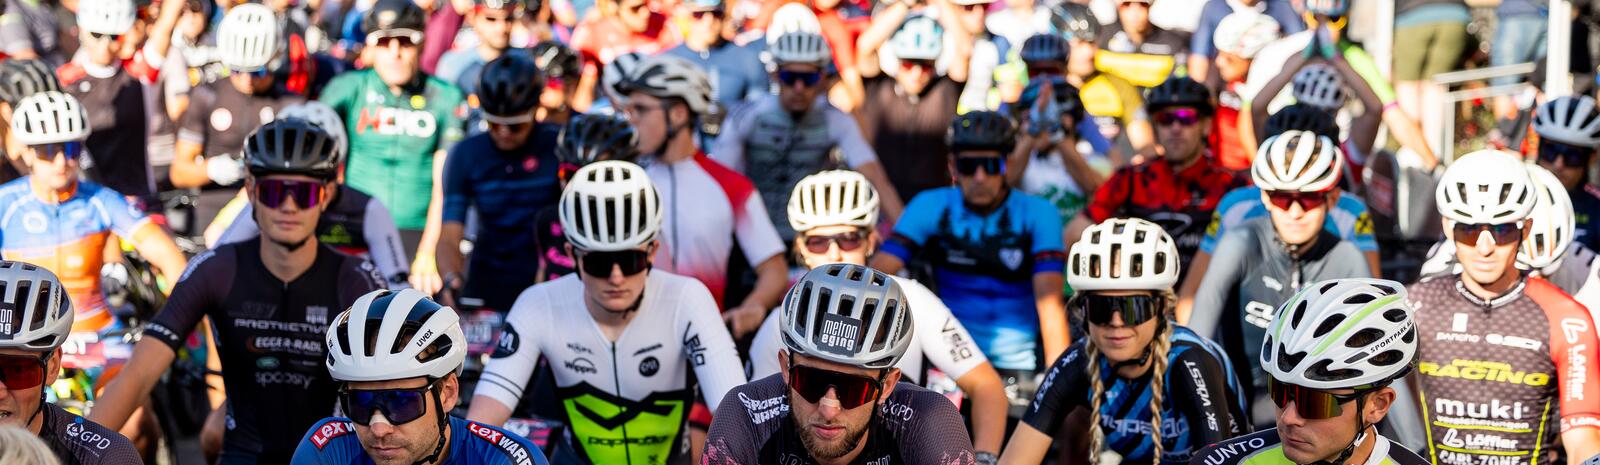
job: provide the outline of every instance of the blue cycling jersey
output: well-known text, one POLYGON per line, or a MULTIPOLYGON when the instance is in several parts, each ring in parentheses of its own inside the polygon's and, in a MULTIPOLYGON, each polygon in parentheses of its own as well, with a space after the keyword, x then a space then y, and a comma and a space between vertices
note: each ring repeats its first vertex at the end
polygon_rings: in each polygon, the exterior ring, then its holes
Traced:
MULTIPOLYGON (((439 462, 440 465, 542 465, 547 463, 543 453, 527 439, 497 427, 486 425, 452 416, 449 420, 450 432, 447 458, 439 462)), ((308 431, 295 452, 290 465, 370 465, 375 463, 367 454, 355 432, 355 426, 348 418, 330 417, 317 423, 308 431)))
POLYGON ((913 258, 922 258, 933 266, 935 291, 971 333, 975 341, 997 369, 1037 370, 1036 349, 1038 342, 1039 324, 1031 277, 1040 273, 1061 273, 1064 269, 1061 220, 1054 206, 1043 199, 1010 189, 1000 207, 982 216, 969 210, 958 187, 943 187, 922 192, 913 199, 896 225, 892 239, 885 243, 883 250, 909 264, 913 258))
POLYGON ((463 295, 483 299, 486 307, 506 312, 521 291, 534 283, 540 258, 534 235, 529 232, 539 210, 556 203, 561 192, 557 177, 558 163, 552 151, 560 128, 554 125, 538 124, 524 146, 512 151, 502 151, 495 147, 488 134, 473 136, 456 145, 447 160, 444 175, 443 221, 465 224, 469 207, 478 210, 475 248, 467 267, 467 287, 463 295))
POLYGON ((739 45, 729 42, 723 42, 704 52, 692 50, 686 45, 681 45, 663 52, 664 54, 681 57, 699 65, 708 72, 713 92, 713 99, 725 107, 733 107, 743 102, 769 93, 769 77, 758 56, 764 47, 765 41, 755 41, 748 45, 739 45))
MULTIPOLYGON (((1261 198, 1261 190, 1254 186, 1246 186, 1228 192, 1219 203, 1200 245, 1201 250, 1209 254, 1214 254, 1217 245, 1224 232, 1240 225, 1249 219, 1268 216, 1268 212, 1261 198)), ((1351 242, 1360 252, 1376 252, 1378 248, 1373 232, 1372 222, 1366 206, 1358 197, 1345 191, 1340 196, 1335 209, 1330 210, 1324 224, 1324 229, 1338 236, 1341 240, 1351 242)))
POLYGON ((1584 183, 1581 187, 1569 191, 1569 196, 1572 200, 1576 230, 1574 234, 1575 240, 1591 250, 1600 250, 1600 189, 1584 183))

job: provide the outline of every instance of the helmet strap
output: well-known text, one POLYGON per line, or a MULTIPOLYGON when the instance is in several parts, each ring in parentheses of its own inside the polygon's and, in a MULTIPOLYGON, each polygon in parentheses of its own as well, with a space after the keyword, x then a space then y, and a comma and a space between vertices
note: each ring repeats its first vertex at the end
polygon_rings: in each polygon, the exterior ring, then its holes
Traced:
MULTIPOLYGON (((47 395, 48 389, 41 386, 39 398, 39 402, 34 411, 26 422, 24 422, 25 427, 31 426, 35 420, 42 416, 43 408, 47 403, 47 395)), ((53 352, 48 352, 39 359, 41 365, 40 370, 44 372, 48 370, 48 361, 49 357, 53 356, 53 352)))
POLYGON ((416 461, 413 465, 426 465, 434 463, 441 455, 446 444, 448 412, 444 411, 442 407, 441 396, 441 390, 436 379, 429 389, 434 395, 434 403, 438 419, 437 423, 439 434, 435 447, 431 454, 423 458, 416 461))
POLYGON ((1361 413, 1364 408, 1365 395, 1357 398, 1357 408, 1356 417, 1359 428, 1357 433, 1350 443, 1336 456, 1332 459, 1328 460, 1318 461, 1307 465, 1343 465, 1345 461, 1349 459, 1356 449, 1367 437, 1366 431, 1370 426, 1365 421, 1361 413))

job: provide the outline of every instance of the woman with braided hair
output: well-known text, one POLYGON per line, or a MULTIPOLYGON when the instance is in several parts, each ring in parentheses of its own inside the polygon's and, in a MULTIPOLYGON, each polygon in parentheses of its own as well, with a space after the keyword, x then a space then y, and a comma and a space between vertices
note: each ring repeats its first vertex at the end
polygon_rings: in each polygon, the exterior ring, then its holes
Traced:
POLYGON ((1247 432, 1248 422, 1243 420, 1238 381, 1220 347, 1169 320, 1176 302, 1172 289, 1179 276, 1178 252, 1172 239, 1158 225, 1140 219, 1110 219, 1087 229, 1067 260, 1067 280, 1077 292, 1067 306, 1087 325, 1087 336, 1068 349, 1047 373, 1035 397, 1000 458, 1002 464, 1039 464, 1066 418, 1084 408, 1092 425, 1098 426, 1089 437, 1088 447, 1062 447, 1073 454, 1086 454, 1090 465, 1098 464, 1102 451, 1120 454, 1124 464, 1187 464, 1193 453, 1210 444, 1247 432))

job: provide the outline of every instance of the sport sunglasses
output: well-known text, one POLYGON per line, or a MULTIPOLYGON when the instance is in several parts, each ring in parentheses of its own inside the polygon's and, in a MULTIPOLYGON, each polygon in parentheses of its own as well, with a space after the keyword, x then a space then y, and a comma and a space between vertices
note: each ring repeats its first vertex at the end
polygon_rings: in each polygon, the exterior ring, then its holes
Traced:
POLYGON ((813 404, 819 403, 827 394, 829 390, 833 390, 842 408, 846 410, 854 409, 869 402, 877 397, 882 390, 882 378, 874 378, 801 365, 795 365, 791 359, 789 371, 789 386, 805 400, 813 404))
POLYGON ((1328 195, 1323 192, 1275 191, 1267 191, 1268 202, 1272 205, 1281 210, 1289 210, 1292 205, 1299 204, 1303 210, 1309 211, 1319 208, 1326 204, 1328 195))
POLYGON ((345 390, 339 394, 348 417, 355 423, 364 426, 369 426, 374 413, 381 411, 389 423, 397 426, 416 420, 426 413, 426 394, 434 385, 430 384, 419 388, 376 390, 345 390))
POLYGON ((624 251, 610 251, 606 252, 584 251, 578 253, 578 257, 581 267, 585 273, 593 277, 602 279, 609 278, 614 267, 619 267, 624 276, 632 276, 650 268, 650 252, 639 250, 626 250, 624 251))
POLYGON ((1538 161, 1554 164, 1559 159, 1565 167, 1587 167, 1590 160, 1596 152, 1594 149, 1582 147, 1545 139, 1540 139, 1538 147, 1538 161))
POLYGON ((43 382, 47 368, 46 358, 40 357, 33 357, 25 356, 5 355, 0 357, 0 384, 3 384, 5 389, 11 391, 25 390, 40 386, 43 382))
POLYGON ((1339 417, 1344 413, 1343 404, 1356 400, 1366 393, 1359 391, 1349 394, 1335 394, 1327 391, 1304 387, 1280 382, 1269 377, 1268 382, 1270 395, 1274 403, 1279 409, 1283 409, 1291 401, 1295 403, 1297 413, 1300 417, 1310 420, 1321 420, 1339 417))
POLYGON ((867 234, 860 231, 854 231, 840 234, 827 236, 815 235, 806 235, 803 240, 806 250, 814 254, 821 254, 829 252, 830 244, 837 244, 841 251, 849 252, 860 249, 865 241, 867 234))
POLYGON ((324 191, 324 183, 319 181, 310 181, 267 178, 254 180, 256 199, 269 209, 279 209, 287 199, 293 198, 296 205, 303 209, 315 208, 321 202, 324 191))
POLYGON ((1114 315, 1119 316, 1124 326, 1133 326, 1141 324, 1163 313, 1166 305, 1164 298, 1152 295, 1107 296, 1087 293, 1074 299, 1077 305, 1084 309, 1087 320, 1092 324, 1099 326, 1108 326, 1112 323, 1114 315))
POLYGON ((1488 231, 1496 244, 1502 246, 1519 242, 1522 238, 1522 233, 1517 223, 1497 224, 1499 225, 1456 223, 1452 227, 1455 242, 1465 245, 1475 245, 1483 231, 1488 231))
POLYGON ((964 176, 974 176, 980 168, 991 176, 1003 174, 1005 166, 1005 159, 1001 157, 958 157, 955 161, 956 169, 958 173, 964 176))

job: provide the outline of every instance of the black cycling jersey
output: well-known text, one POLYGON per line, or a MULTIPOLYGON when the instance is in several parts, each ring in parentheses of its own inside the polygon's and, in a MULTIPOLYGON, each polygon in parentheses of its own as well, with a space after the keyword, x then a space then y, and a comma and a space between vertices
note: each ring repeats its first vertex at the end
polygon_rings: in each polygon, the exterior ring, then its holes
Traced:
MULTIPOLYGON (((377 199, 348 185, 339 184, 328 207, 319 217, 316 232, 319 243, 332 247, 342 253, 369 259, 392 288, 405 287, 409 276, 409 260, 388 209, 377 199)), ((218 244, 239 242, 259 235, 259 228, 254 219, 253 205, 247 205, 239 212, 234 221, 217 240, 218 244)))
POLYGON ((66 465, 117 465, 142 463, 142 459, 129 440, 117 432, 67 411, 54 404, 45 404, 41 412, 42 422, 40 437, 57 457, 66 465))
POLYGON ((265 94, 253 95, 242 93, 228 80, 220 80, 196 86, 190 93, 190 103, 179 122, 179 140, 202 144, 202 152, 206 157, 229 156, 240 156, 246 137, 263 123, 272 121, 276 113, 284 107, 305 101, 303 97, 283 92, 275 87, 265 94))
POLYGON ((363 294, 386 287, 370 262, 339 253, 327 245, 317 244, 317 257, 310 268, 287 284, 270 273, 260 258, 261 238, 215 248, 194 258, 163 309, 144 331, 176 350, 203 317, 210 317, 223 365, 224 380, 228 395, 228 429, 224 438, 224 451, 231 454, 257 455, 261 463, 287 463, 306 429, 333 413, 336 386, 324 366, 326 355, 325 337, 329 321, 363 294))
POLYGON ((1574 234, 1575 240, 1592 250, 1600 250, 1600 189, 1586 183, 1577 189, 1569 190, 1569 196, 1573 204, 1573 210, 1576 229, 1574 234))
POLYGON ((89 178, 123 195, 143 198, 153 196, 155 191, 148 163, 147 150, 148 113, 144 96, 145 88, 138 78, 120 68, 115 68, 110 76, 103 78, 96 76, 78 63, 68 65, 58 72, 64 89, 78 99, 86 110, 91 131, 84 144, 91 162, 84 171, 89 178))
MULTIPOLYGON (((887 400, 878 405, 878 411, 868 428, 864 449, 853 463, 879 465, 910 464, 975 465, 974 452, 962 419, 952 403, 942 396, 912 384, 902 382, 896 385, 887 400)), ((706 449, 702 463, 706 465, 814 464, 790 416, 788 387, 781 375, 773 375, 731 390, 720 405, 707 437, 706 449)))

